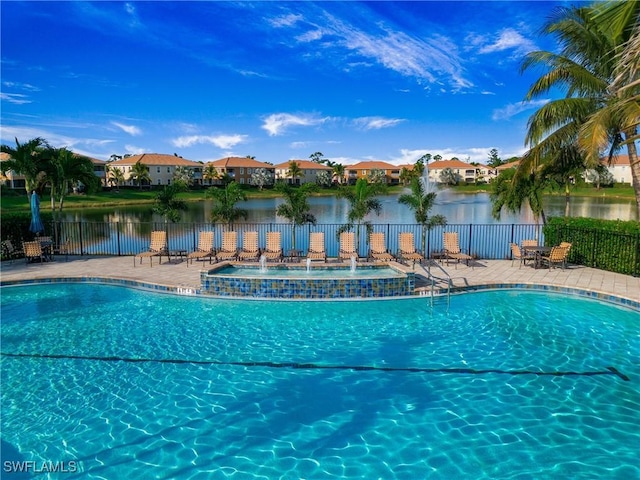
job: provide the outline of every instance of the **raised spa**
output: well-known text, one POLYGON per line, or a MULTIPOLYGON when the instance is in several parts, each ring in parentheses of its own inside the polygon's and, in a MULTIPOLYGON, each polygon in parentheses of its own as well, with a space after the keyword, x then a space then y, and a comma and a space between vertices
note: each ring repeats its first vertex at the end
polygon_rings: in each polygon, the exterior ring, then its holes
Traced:
POLYGON ((413 295, 415 286, 415 273, 395 263, 381 265, 372 264, 353 266, 341 264, 286 265, 282 264, 265 266, 233 264, 229 262, 224 262, 201 274, 201 293, 218 296, 296 299, 324 299, 392 297, 413 295))

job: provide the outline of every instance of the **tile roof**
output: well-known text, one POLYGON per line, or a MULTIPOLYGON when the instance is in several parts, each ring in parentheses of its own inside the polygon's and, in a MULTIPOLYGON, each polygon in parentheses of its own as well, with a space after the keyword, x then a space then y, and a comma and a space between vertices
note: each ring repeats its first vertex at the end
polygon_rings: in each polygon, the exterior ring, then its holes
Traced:
POLYGON ((500 171, 518 167, 520 160, 514 160, 516 161, 509 162, 496 167, 496 169, 500 171))
POLYGON ((202 167, 202 164, 173 155, 166 154, 144 153, 145 154, 135 155, 111 162, 111 165, 117 165, 121 166, 126 165, 133 165, 139 161, 143 164, 149 166, 174 166, 197 167, 202 167))
POLYGON ((428 166, 429 170, 435 170, 448 168, 455 169, 475 169, 476 166, 463 162, 459 160, 440 160, 442 161, 437 161, 429 163, 428 166))
POLYGON ((307 160, 294 159, 275 165, 275 169, 288 169, 290 162, 296 162, 300 169, 307 170, 324 170, 331 171, 332 167, 307 160))
MULTIPOLYGON (((628 166, 630 165, 629 156, 627 155, 615 155, 611 160, 610 166, 628 166)), ((601 162, 605 165, 609 165, 609 161, 608 157, 604 157, 602 159, 601 157, 601 162)))
POLYGON ((268 168, 266 169, 274 168, 273 165, 263 162, 258 161, 247 157, 226 157, 224 158, 209 162, 208 161, 206 165, 211 164, 218 168, 268 168))
POLYGON ((349 165, 345 166, 345 169, 354 170, 370 170, 374 169, 381 170, 397 170, 402 168, 385 162, 379 161, 363 161, 353 165, 349 165))

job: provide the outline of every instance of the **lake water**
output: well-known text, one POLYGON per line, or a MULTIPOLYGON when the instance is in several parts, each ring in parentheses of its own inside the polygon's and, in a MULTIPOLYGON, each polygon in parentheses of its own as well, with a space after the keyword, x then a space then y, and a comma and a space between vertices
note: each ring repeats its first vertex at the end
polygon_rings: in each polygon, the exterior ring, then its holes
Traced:
MULTIPOLYGON (((500 221, 495 220, 491 214, 492 206, 488 193, 460 194, 445 190, 438 193, 435 205, 431 212, 432 215, 439 214, 446 216, 448 224, 535 224, 535 218, 527 206, 519 214, 503 213, 500 221)), ((586 197, 571 197, 570 215, 576 217, 588 217, 606 219, 639 220, 633 200, 586 197)), ((68 211, 65 216, 67 221, 112 222, 160 222, 163 218, 152 213, 150 205, 128 206, 105 209, 94 209, 78 211, 68 211)), ((311 212, 316 216, 318 224, 346 224, 349 207, 346 200, 333 197, 310 197, 311 212)), ((409 224, 416 223, 413 212, 398 202, 398 195, 381 196, 382 210, 379 216, 372 214, 367 218, 374 224, 409 224)), ((239 202, 238 207, 247 209, 249 214, 246 222, 251 223, 288 223, 287 219, 277 216, 275 212, 278 205, 284 201, 279 198, 251 199, 246 202, 239 202)), ((182 223, 209 223, 212 202, 208 200, 189 203, 189 211, 182 213, 182 223)), ((545 212, 547 216, 564 216, 565 206, 564 196, 545 198, 545 212)))

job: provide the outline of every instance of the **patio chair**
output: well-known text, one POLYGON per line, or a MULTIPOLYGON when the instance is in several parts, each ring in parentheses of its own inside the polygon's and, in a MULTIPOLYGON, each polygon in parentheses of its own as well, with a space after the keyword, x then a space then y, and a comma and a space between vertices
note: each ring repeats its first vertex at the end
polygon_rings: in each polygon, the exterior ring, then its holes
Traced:
POLYGON ((12 245, 14 244, 8 239, 2 242, 2 259, 9 259, 11 264, 14 259, 20 257, 22 253, 12 245))
POLYGON ((314 260, 321 260, 326 262, 326 253, 324 237, 324 232, 311 232, 310 235, 310 242, 309 249, 307 255, 307 259, 314 260))
POLYGON ((283 250, 281 244, 281 233, 278 231, 271 231, 266 233, 266 246, 262 253, 267 260, 282 261, 284 257, 283 254, 283 250))
POLYGON ((394 258, 392 254, 388 250, 386 246, 385 235, 381 231, 376 233, 370 233, 369 258, 370 260, 379 261, 392 261, 394 258))
POLYGON ((36 240, 37 241, 23 242, 23 250, 26 261, 28 263, 37 259, 39 259, 41 263, 45 260, 45 256, 40 242, 36 240))
POLYGON ((447 265, 449 264, 449 260, 455 260, 456 270, 458 263, 463 259, 469 267, 469 261, 474 258, 462 251, 459 245, 458 232, 444 232, 443 236, 444 250, 445 257, 447 261, 447 265))
POLYGON ((535 250, 529 250, 525 247, 538 247, 538 241, 534 239, 526 239, 521 241, 521 249, 522 253, 527 261, 535 262, 537 254, 535 250))
POLYGON ((540 257, 540 261, 542 265, 547 264, 551 268, 558 265, 564 270, 566 266, 566 260, 568 251, 566 247, 558 246, 553 246, 549 255, 540 257))
POLYGON ((260 250, 258 244, 258 231, 249 231, 244 233, 243 238, 243 245, 241 250, 239 251, 238 256, 239 260, 258 260, 260 256, 260 250))
POLYGON ((212 260, 215 256, 215 251, 213 247, 214 239, 214 231, 204 231, 199 233, 198 245, 195 251, 192 252, 187 255, 187 268, 189 264, 190 259, 192 264, 194 259, 202 259, 209 258, 209 262, 211 265, 212 260))
POLYGON ((415 246, 415 242, 413 233, 409 232, 400 232, 399 235, 399 250, 397 256, 400 261, 404 260, 408 262, 414 262, 423 263, 425 260, 425 256, 418 251, 415 246))
POLYGON ((140 253, 134 256, 134 268, 136 265, 136 258, 140 257, 140 264, 142 264, 142 259, 146 257, 150 258, 150 267, 152 267, 153 257, 157 256, 159 259, 159 264, 161 264, 161 259, 164 254, 169 260, 169 254, 167 242, 167 235, 165 231, 152 231, 151 234, 150 246, 148 250, 140 253))
POLYGON ((339 237, 339 251, 338 258, 341 260, 354 258, 358 259, 359 256, 355 244, 355 234, 352 232, 342 232, 339 237))
POLYGON ((526 260, 533 259, 533 258, 528 256, 522 252, 519 246, 515 243, 510 243, 511 252, 512 258, 512 267, 515 260, 519 260, 519 269, 524 264, 526 264, 526 260))
POLYGON ((217 251, 216 256, 217 261, 227 260, 231 260, 236 259, 238 254, 237 239, 237 232, 233 231, 224 231, 223 234, 222 244, 221 248, 217 251))

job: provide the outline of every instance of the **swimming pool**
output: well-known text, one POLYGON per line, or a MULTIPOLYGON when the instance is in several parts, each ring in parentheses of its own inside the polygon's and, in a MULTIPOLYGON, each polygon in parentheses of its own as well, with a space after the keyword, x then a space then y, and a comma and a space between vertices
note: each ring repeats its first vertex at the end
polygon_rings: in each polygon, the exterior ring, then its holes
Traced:
POLYGON ((492 291, 452 296, 449 308, 442 299, 431 308, 426 298, 361 302, 264 302, 171 296, 121 287, 80 283, 2 288, 2 391, 1 396, 3 461, 76 462, 81 473, 45 474, 37 478, 236 478, 632 478, 640 475, 637 447, 640 443, 640 313, 596 301, 536 292, 492 291))

